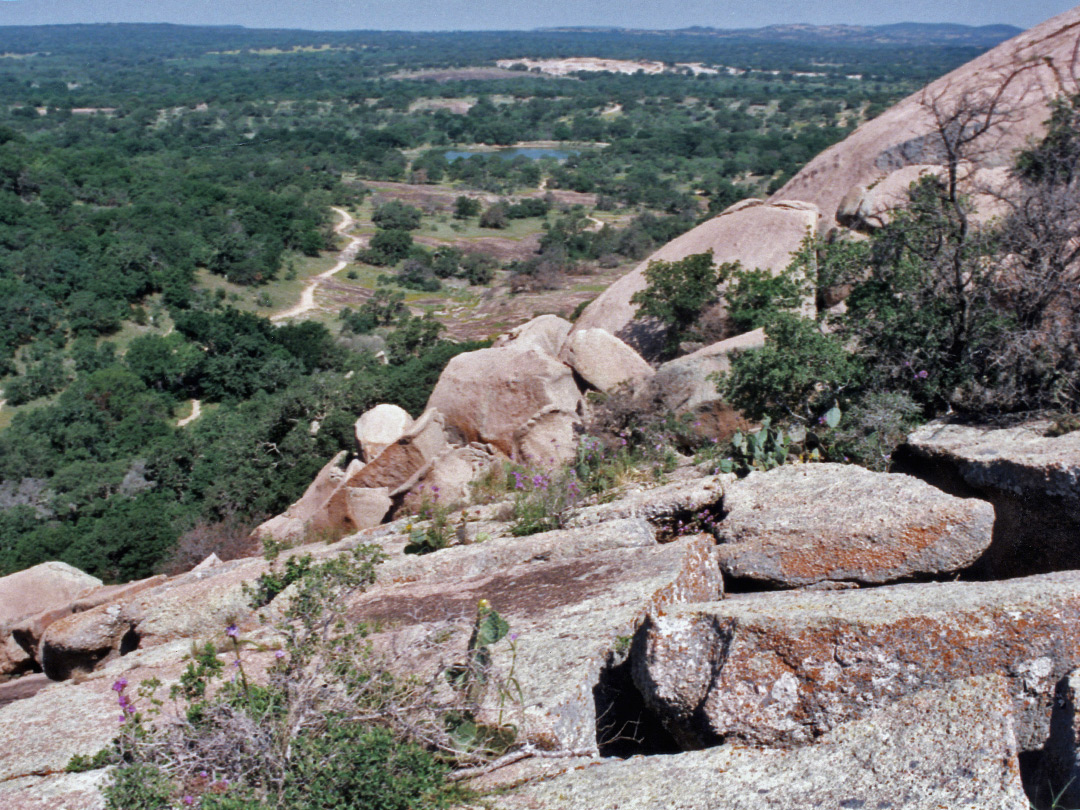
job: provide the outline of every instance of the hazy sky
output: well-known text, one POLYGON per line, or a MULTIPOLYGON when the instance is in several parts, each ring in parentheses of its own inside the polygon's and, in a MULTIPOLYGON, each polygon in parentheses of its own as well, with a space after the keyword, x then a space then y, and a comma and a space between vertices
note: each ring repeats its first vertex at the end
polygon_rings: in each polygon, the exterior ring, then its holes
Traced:
POLYGON ((793 22, 879 24, 907 21, 930 22, 955 22, 976 25, 1006 23, 1027 28, 1074 6, 1070 0, 871 0, 603 0, 0 0, 0 25, 88 22, 170 22, 186 24, 237 24, 245 26, 320 29, 388 29, 435 30, 524 29, 562 25, 607 25, 629 27, 670 28, 698 25, 726 28, 741 28, 793 22))

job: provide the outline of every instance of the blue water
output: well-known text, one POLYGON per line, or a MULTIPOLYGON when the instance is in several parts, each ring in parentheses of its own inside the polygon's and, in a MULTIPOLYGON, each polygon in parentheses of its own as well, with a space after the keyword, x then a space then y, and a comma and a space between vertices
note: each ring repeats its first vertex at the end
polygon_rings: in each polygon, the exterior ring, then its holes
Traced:
POLYGON ((495 150, 449 150, 444 153, 445 158, 450 162, 480 154, 497 156, 504 159, 510 159, 520 156, 533 160, 544 158, 552 158, 561 161, 572 155, 579 154, 580 150, 576 150, 540 147, 509 147, 495 150))

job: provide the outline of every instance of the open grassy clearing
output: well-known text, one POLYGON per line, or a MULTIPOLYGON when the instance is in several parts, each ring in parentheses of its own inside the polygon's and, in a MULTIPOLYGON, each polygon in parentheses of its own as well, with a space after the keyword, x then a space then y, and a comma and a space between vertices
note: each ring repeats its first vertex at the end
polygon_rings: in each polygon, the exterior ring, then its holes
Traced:
POLYGON ((278 279, 259 286, 248 286, 231 283, 227 279, 203 269, 197 271, 197 288, 207 290, 216 295, 224 294, 228 303, 239 310, 256 313, 267 317, 275 312, 296 302, 311 278, 330 269, 338 260, 337 251, 325 251, 317 257, 294 255, 287 258, 278 279), (290 267, 295 269, 295 276, 291 278, 290 267))

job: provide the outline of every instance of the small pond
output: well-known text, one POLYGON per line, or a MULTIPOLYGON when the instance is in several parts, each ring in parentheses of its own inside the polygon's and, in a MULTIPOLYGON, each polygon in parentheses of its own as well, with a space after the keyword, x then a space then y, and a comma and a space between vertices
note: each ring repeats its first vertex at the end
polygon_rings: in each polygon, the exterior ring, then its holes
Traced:
POLYGON ((488 149, 481 149, 471 150, 467 149, 455 150, 449 150, 444 153, 446 160, 452 162, 459 159, 466 158, 481 154, 486 155, 493 155, 508 160, 520 156, 533 160, 544 158, 552 158, 561 161, 572 155, 580 154, 580 149, 571 149, 544 147, 508 147, 494 150, 488 149))

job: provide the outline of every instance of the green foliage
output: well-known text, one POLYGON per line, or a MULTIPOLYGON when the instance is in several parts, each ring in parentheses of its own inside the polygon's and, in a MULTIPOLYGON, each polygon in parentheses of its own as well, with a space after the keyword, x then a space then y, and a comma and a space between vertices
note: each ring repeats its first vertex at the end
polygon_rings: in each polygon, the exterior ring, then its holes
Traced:
POLYGON ((101 789, 107 810, 162 810, 171 806, 175 792, 175 788, 163 770, 158 766, 147 763, 133 763, 114 769, 111 781, 101 789))
POLYGON ((728 401, 757 421, 768 415, 778 420, 792 418, 812 422, 861 384, 862 374, 860 359, 850 354, 836 335, 824 333, 816 322, 786 313, 779 313, 766 325, 767 341, 764 348, 736 353, 732 358, 731 370, 719 379, 719 389, 728 401))
POLYGON ((426 256, 425 259, 410 258, 405 261, 401 269, 393 279, 394 283, 407 288, 427 292, 435 292, 443 288, 426 256))
POLYGON ((634 294, 630 301, 638 306, 637 317, 655 317, 667 327, 667 345, 669 354, 674 354, 682 341, 706 306, 716 301, 718 295, 717 286, 731 269, 730 265, 714 266, 711 251, 705 253, 695 254, 675 262, 652 261, 644 272, 648 284, 645 289, 634 294))
POLYGON ((509 690, 517 681, 495 679, 490 649, 506 636, 508 628, 495 611, 482 607, 467 650, 467 662, 455 683, 459 695, 452 709, 443 711, 418 682, 390 677, 364 640, 364 628, 350 628, 341 620, 349 596, 371 584, 380 553, 372 547, 359 547, 348 554, 308 566, 297 582, 297 593, 285 608, 285 622, 279 627, 286 640, 265 686, 247 681, 242 652, 250 645, 233 625, 225 631, 232 644, 233 671, 240 677, 211 689, 222 676, 223 666, 213 645, 195 647, 181 682, 172 692, 183 710, 181 716, 146 722, 166 705, 152 697, 158 684, 146 683, 139 693, 150 708, 142 710, 127 696, 125 679, 114 684, 126 720, 108 761, 118 763, 104 792, 107 810, 173 807, 175 802, 220 810, 308 810, 313 807, 367 810, 437 808, 461 802, 467 796, 446 781, 455 755, 479 761, 513 743, 517 730, 500 719, 489 726, 474 721, 479 701, 492 688, 509 690), (441 740, 442 755, 431 747, 433 735, 441 740), (476 733, 466 739, 466 722, 476 733))
POLYGON ((843 424, 832 433, 833 455, 874 470, 888 471, 893 451, 906 440, 907 435, 923 420, 922 407, 904 392, 869 392, 853 404, 845 414, 843 424))
POLYGON ((875 236, 870 277, 856 284, 847 300, 847 315, 841 320, 843 337, 857 342, 871 389, 905 392, 932 410, 946 409, 956 391, 973 384, 989 385, 986 350, 1005 323, 992 305, 994 245, 992 239, 969 225, 970 205, 963 199, 952 200, 946 187, 933 177, 912 187, 911 204, 875 236))
POLYGON ((549 202, 542 198, 527 197, 508 205, 506 209, 506 213, 509 219, 521 219, 546 216, 551 207, 549 202))
POLYGON ((407 257, 413 245, 413 239, 409 231, 401 229, 380 229, 372 236, 368 248, 358 252, 358 260, 377 266, 388 266, 393 265, 407 257))
POLYGON ((92 755, 87 756, 79 754, 73 755, 65 767, 65 773, 77 773, 97 770, 116 763, 116 753, 112 748, 105 748, 92 755))
POLYGON ((394 330, 388 334, 386 339, 387 353, 392 362, 400 364, 409 359, 422 357, 439 344, 441 334, 444 328, 430 312, 420 317, 407 313, 399 319, 394 330))
POLYGON ((549 471, 530 471, 513 470, 515 496, 510 531, 513 536, 523 536, 564 527, 572 509, 582 497, 582 488, 573 468, 562 467, 549 471))
POLYGON ((181 676, 179 682, 172 688, 172 697, 181 696, 187 700, 191 701, 205 697, 207 687, 217 677, 221 675, 224 665, 218 658, 218 650, 211 641, 203 644, 193 643, 188 664, 181 676))
POLYGON ((425 494, 418 512, 418 519, 428 522, 426 526, 414 529, 410 532, 410 541, 403 551, 408 554, 425 554, 448 547, 455 538, 455 530, 448 519, 448 511, 444 505, 439 503, 439 494, 436 487, 430 497, 425 494))
MULTIPOLYGON (((355 415, 381 402, 396 403, 418 416, 442 370, 453 355, 487 345, 482 343, 433 343, 429 324, 417 317, 416 334, 402 336, 400 355, 391 366, 356 358, 350 364, 356 373, 326 372, 300 377, 281 390, 207 412, 188 428, 173 429, 170 398, 148 387, 127 369, 115 366, 80 376, 52 405, 16 415, 10 427, 0 433, 0 478, 6 481, 38 480, 41 492, 34 505, 0 509, 0 570, 6 573, 52 559, 60 559, 104 578, 131 580, 149 575, 186 530, 200 523, 255 522, 282 511, 299 497, 329 456, 352 446, 355 415), (309 427, 313 420, 321 421, 321 431, 312 436, 309 427)), ((283 328, 271 334, 281 341, 288 337, 283 328)), ((293 356, 299 368, 304 358, 293 356)))
POLYGON ((488 207, 481 215, 478 223, 480 227, 492 229, 502 229, 508 226, 509 222, 509 206, 504 202, 498 202, 488 207))
MULTIPOLYGON (((461 77, 448 83, 387 81, 387 74, 416 67, 459 67, 463 52, 485 64, 511 50, 553 57, 574 49, 580 32, 532 32, 497 38, 468 34, 353 33, 314 37, 300 32, 119 26, 63 31, 40 26, 0 32, 0 52, 50 55, 0 60, 8 114, 0 130, 0 375, 9 401, 54 397, 0 431, 0 477, 4 488, 33 493, 28 502, 0 510, 0 573, 59 558, 110 579, 146 576, 175 543, 199 526, 253 524, 293 502, 329 456, 348 445, 354 414, 385 400, 419 414, 442 365, 456 352, 476 347, 439 342, 428 324, 414 323, 395 340, 390 367, 341 351, 331 336, 315 325, 272 327, 226 313, 202 285, 206 271, 249 286, 296 273, 298 257, 333 246, 329 205, 353 205, 369 192, 354 179, 436 181, 508 197, 507 216, 538 216, 548 201, 514 195, 524 188, 594 192, 602 209, 645 208, 623 228, 595 228, 584 210, 561 210, 553 217, 535 262, 523 262, 514 282, 523 288, 552 286, 579 262, 637 260, 697 223, 702 189, 718 205, 727 197, 757 194, 845 135, 846 127, 971 56, 965 46, 845 48, 736 42, 676 34, 649 37, 653 57, 670 62, 738 63, 769 72, 819 61, 815 77, 752 71, 741 77, 587 75, 573 81, 552 81, 522 73, 509 81, 461 77), (492 154, 448 162, 448 144, 505 143, 538 138, 571 138, 609 146, 577 151, 562 161, 492 154), (157 332, 175 321, 175 333, 137 338, 122 352, 98 340, 131 321, 157 332), (176 399, 194 397, 218 404, 185 429, 173 429, 176 399), (466 115, 440 108, 441 98, 478 98, 466 115), (293 45, 324 45, 325 52, 292 52, 293 45), (613 102, 622 108, 617 116, 598 113, 613 102), (874 75, 873 82, 846 79, 852 73, 874 75), (94 115, 71 114, 78 107, 103 109, 94 115)), ((1012 354, 997 353, 996 369, 1016 369, 987 375, 982 391, 1037 391, 1023 402, 1069 404, 1074 376, 1067 347, 1080 343, 1065 333, 1050 341, 1016 332, 1012 354)), ((427 260, 406 249, 403 258, 430 264, 431 276, 488 284, 494 267, 482 254, 437 253, 427 260)), ((611 32, 589 35, 598 56, 640 58, 634 36, 611 32)), ((1012 318, 1022 322, 1030 306, 1017 304, 1012 318)))
POLYGON ((323 728, 303 732, 295 739, 293 757, 285 777, 281 799, 274 806, 276 810, 424 810, 448 806, 451 797, 444 782, 448 767, 418 745, 397 739, 386 729, 365 726, 342 718, 330 717, 323 728))
POLYGON ((453 215, 455 219, 466 219, 480 214, 482 206, 480 200, 462 195, 455 198, 453 215))
POLYGON ((484 755, 500 755, 510 748, 517 738, 518 728, 503 721, 507 702, 523 703, 523 695, 514 674, 516 659, 516 634, 509 637, 511 663, 507 677, 494 683, 492 679, 493 647, 509 635, 510 625, 491 606, 487 599, 481 599, 478 605, 477 616, 468 644, 465 662, 450 667, 445 673, 446 680, 465 700, 465 707, 447 713, 444 722, 454 744, 462 752, 478 752, 484 755), (478 721, 476 716, 482 699, 493 685, 497 692, 498 711, 495 723, 487 724, 478 721))
POLYGON ((310 554, 292 556, 286 559, 283 570, 273 569, 260 575, 252 589, 248 591, 245 582, 245 590, 248 594, 253 608, 258 609, 268 604, 282 592, 292 584, 302 579, 310 570, 313 560, 310 554))
POLYGON ((741 475, 745 475, 753 471, 764 471, 783 465, 787 461, 790 450, 791 436, 782 429, 772 425, 769 417, 765 417, 759 430, 746 434, 739 430, 731 439, 731 456, 720 463, 719 470, 726 473, 735 472, 741 475))
POLYGON ((18 406, 39 398, 51 395, 63 389, 67 384, 69 379, 63 365, 62 357, 54 353, 28 367, 24 374, 6 383, 4 387, 4 395, 11 406, 18 406))
POLYGON ((421 225, 422 211, 417 208, 399 200, 394 199, 376 206, 371 219, 378 228, 388 230, 402 230, 406 231, 418 229, 421 225))
POLYGON ((725 295, 727 306, 727 315, 737 333, 747 332, 767 325, 778 313, 797 310, 810 292, 810 285, 799 268, 793 265, 776 275, 767 270, 743 270, 737 263, 729 268, 731 283, 725 295))
POLYGON ((357 334, 368 334, 378 327, 392 325, 408 314, 408 310, 404 303, 405 293, 398 291, 392 291, 385 287, 378 287, 356 312, 348 308, 342 310, 340 317, 344 324, 344 328, 357 334))

